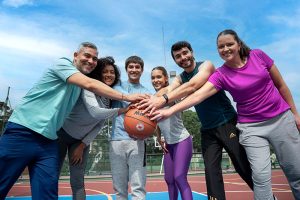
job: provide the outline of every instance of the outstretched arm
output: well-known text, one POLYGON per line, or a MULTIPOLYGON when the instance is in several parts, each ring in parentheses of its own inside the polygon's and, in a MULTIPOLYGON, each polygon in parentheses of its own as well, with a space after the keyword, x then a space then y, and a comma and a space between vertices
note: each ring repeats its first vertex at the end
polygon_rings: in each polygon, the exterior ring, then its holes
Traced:
POLYGON ((157 94, 156 96, 160 96, 158 97, 151 97, 150 100, 146 100, 142 101, 139 107, 140 108, 146 108, 145 112, 149 111, 150 109, 152 113, 155 109, 162 107, 166 102, 165 98, 161 95, 165 94, 167 95, 168 101, 169 103, 183 98, 191 94, 197 90, 202 86, 203 86, 208 79, 211 74, 215 71, 215 68, 213 64, 209 61, 204 61, 206 62, 202 63, 197 74, 190 80, 186 83, 182 84, 181 78, 178 76, 176 77, 170 86, 165 89, 160 90, 157 94))
POLYGON ((179 100, 195 92, 196 91, 205 84, 210 76, 215 70, 215 68, 213 64, 209 61, 204 61, 206 62, 202 63, 197 74, 189 81, 183 84, 167 94, 169 101, 170 102, 174 102, 175 100, 179 100))
POLYGON ((144 99, 148 95, 140 94, 128 94, 126 95, 115 90, 103 83, 97 80, 88 77, 81 73, 75 73, 69 77, 67 81, 68 83, 76 85, 82 88, 90 91, 98 95, 98 96, 102 96, 116 100, 118 100, 132 102, 138 101, 144 99))
POLYGON ((86 90, 82 90, 81 96, 84 104, 87 110, 92 117, 99 120, 104 120, 110 118, 116 117, 118 115, 119 109, 120 108, 104 108, 106 107, 98 103, 97 98, 95 94, 91 92, 86 90))
POLYGON ((164 104, 165 106, 166 100, 162 95, 168 93, 172 91, 178 87, 182 84, 181 81, 180 77, 176 76, 170 85, 161 89, 154 95, 150 96, 150 98, 146 99, 143 100, 139 103, 138 108, 141 109, 145 108, 144 113, 145 113, 151 110, 151 112, 150 113, 156 109, 156 108, 160 108, 163 107, 164 104))
POLYGON ((173 114, 184 110, 193 106, 200 103, 209 97, 217 93, 218 91, 211 82, 206 82, 201 88, 178 103, 177 103, 173 106, 167 109, 161 109, 154 112, 152 117, 151 120, 157 120, 159 121, 169 117, 173 114))
POLYGON ((179 76, 177 76, 173 79, 172 84, 171 82, 168 86, 161 89, 154 95, 158 97, 159 97, 163 95, 164 94, 169 93, 176 89, 177 88, 182 84, 181 80, 179 76))
POLYGON ((298 112, 297 111, 292 95, 288 87, 282 77, 278 69, 274 63, 273 65, 269 71, 274 84, 280 93, 283 99, 288 103, 291 108, 291 110, 295 117, 295 121, 298 128, 300 131, 300 117, 298 112))

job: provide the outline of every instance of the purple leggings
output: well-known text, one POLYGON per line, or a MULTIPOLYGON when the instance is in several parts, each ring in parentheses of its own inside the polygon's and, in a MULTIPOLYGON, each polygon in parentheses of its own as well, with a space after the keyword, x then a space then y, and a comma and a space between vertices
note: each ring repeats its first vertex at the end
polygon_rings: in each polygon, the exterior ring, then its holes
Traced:
POLYGON ((188 138, 178 143, 174 144, 167 144, 168 153, 164 155, 164 170, 165 174, 164 178, 168 186, 169 198, 171 200, 177 200, 178 196, 178 188, 181 195, 181 200, 192 200, 192 192, 189 184, 187 180, 187 175, 190 163, 192 156, 192 138, 188 136, 188 138))

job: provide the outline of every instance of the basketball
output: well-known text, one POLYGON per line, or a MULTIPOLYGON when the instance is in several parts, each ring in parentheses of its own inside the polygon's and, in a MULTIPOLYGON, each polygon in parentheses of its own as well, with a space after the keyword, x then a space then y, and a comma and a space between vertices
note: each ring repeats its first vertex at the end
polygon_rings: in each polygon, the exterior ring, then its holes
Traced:
POLYGON ((157 124, 155 121, 151 121, 147 115, 142 113, 142 110, 138 110, 137 108, 133 108, 126 112, 124 119, 124 127, 127 133, 132 137, 138 139, 144 139, 148 137, 152 136, 156 128, 157 124))

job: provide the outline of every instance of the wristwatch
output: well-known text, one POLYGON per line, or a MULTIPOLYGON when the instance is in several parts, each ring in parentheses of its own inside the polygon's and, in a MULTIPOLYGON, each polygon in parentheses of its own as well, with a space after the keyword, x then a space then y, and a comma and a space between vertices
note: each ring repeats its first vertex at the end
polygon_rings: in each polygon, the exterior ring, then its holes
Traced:
POLYGON ((165 103, 167 104, 169 99, 168 98, 167 94, 164 94, 162 95, 166 101, 165 103))

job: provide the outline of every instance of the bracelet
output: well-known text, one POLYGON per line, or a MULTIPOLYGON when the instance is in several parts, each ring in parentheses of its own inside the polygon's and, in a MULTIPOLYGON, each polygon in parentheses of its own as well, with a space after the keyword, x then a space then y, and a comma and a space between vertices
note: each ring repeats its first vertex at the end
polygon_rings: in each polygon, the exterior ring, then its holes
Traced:
POLYGON ((124 98, 124 94, 122 92, 122 99, 121 99, 123 102, 124 98))
POLYGON ((168 103, 168 99, 169 101, 167 94, 164 94, 162 95, 166 101, 165 103, 168 103))

